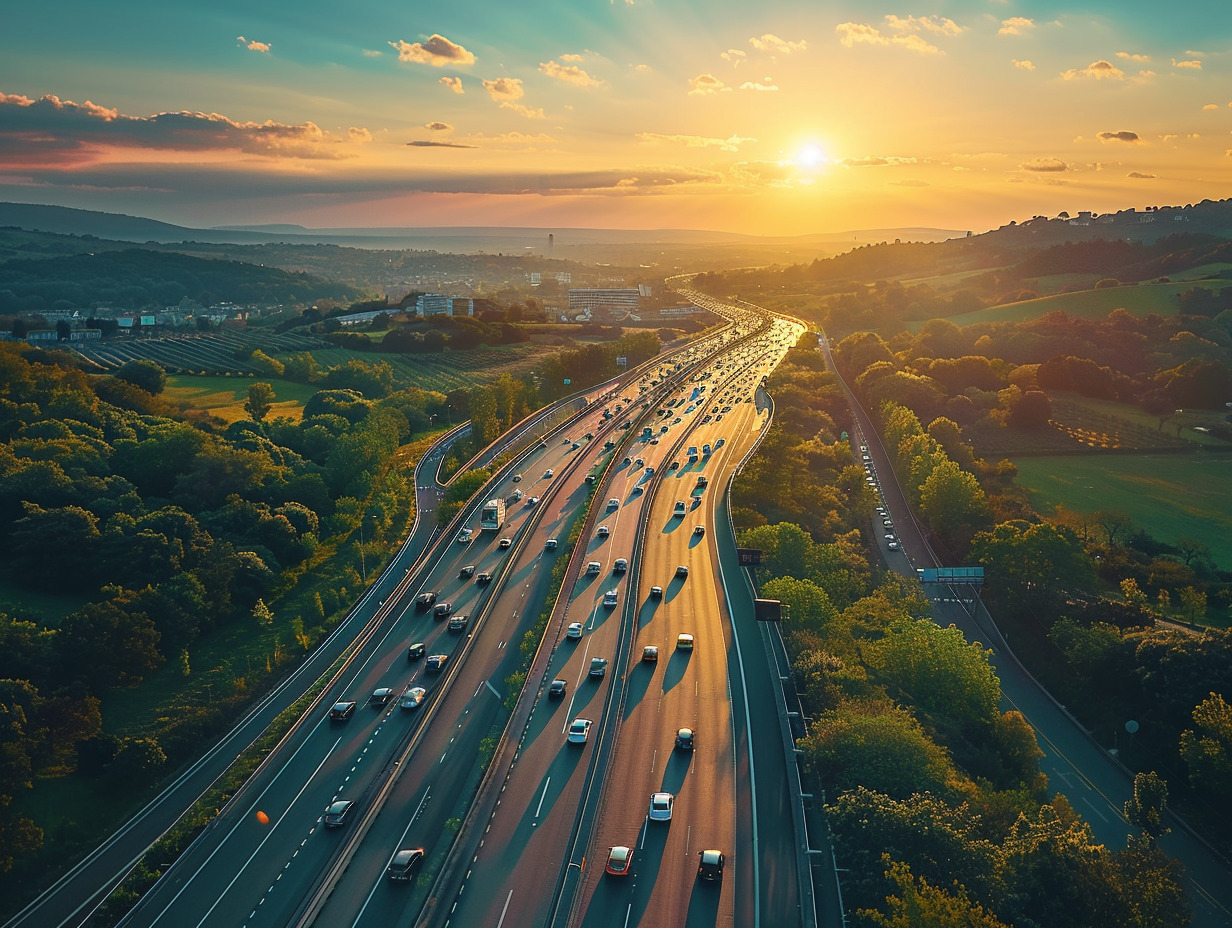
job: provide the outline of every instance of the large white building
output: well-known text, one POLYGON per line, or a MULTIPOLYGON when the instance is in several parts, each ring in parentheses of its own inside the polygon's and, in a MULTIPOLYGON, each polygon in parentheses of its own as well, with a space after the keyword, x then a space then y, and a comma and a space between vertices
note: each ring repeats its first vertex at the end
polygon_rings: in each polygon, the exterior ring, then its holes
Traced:
MULTIPOLYGON (((415 311, 418 315, 424 316, 447 315, 451 316, 455 315, 454 298, 446 295, 429 293, 420 295, 417 299, 415 311)), ((474 299, 466 299, 466 315, 474 316, 474 299)))
POLYGON ((576 289, 568 290, 569 315, 581 313, 601 311, 605 313, 636 313, 639 307, 640 291, 636 288, 608 289, 576 289))

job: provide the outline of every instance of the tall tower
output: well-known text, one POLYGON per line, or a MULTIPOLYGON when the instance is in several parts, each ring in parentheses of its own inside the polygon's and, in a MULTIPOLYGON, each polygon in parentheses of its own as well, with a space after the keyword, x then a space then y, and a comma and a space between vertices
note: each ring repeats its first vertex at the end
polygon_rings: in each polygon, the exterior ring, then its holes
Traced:
POLYGON ((553 249, 554 243, 554 234, 549 232, 549 250, 553 249))

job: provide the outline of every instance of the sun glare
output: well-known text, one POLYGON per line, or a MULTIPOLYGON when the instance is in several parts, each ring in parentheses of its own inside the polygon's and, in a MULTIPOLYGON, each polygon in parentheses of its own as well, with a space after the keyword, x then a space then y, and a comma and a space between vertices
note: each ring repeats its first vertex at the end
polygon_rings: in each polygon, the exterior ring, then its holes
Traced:
POLYGON ((803 146, 798 152, 795 158, 795 162, 798 166, 808 168, 814 168, 820 166, 825 160, 824 152, 815 144, 810 143, 803 146))

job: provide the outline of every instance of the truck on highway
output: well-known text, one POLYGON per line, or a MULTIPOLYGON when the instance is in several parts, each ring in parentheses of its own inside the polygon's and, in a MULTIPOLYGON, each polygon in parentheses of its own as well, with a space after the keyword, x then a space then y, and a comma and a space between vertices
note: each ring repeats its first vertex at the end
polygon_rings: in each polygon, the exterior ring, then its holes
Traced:
POLYGON ((490 530, 497 531, 502 528, 506 513, 505 501, 500 498, 493 498, 484 504, 481 515, 480 526, 482 530, 490 530))

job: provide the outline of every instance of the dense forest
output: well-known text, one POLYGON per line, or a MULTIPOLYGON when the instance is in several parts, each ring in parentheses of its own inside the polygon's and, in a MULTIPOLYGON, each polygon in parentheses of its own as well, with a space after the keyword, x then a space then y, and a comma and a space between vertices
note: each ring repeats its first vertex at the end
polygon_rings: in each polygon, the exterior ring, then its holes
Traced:
MULTIPOLYGON (((999 684, 981 648, 919 616, 929 611, 915 584, 873 566, 868 517, 876 499, 841 432, 851 430, 850 409, 816 349, 794 349, 769 380, 776 407, 774 425, 732 490, 740 545, 763 550, 760 595, 781 600, 791 608, 783 630, 805 711, 814 721, 800 745, 806 770, 830 796, 827 810, 848 911, 859 925, 1075 926, 1184 925, 1188 917, 1180 870, 1155 846, 1156 820, 1167 792, 1153 774, 1140 776, 1138 804, 1126 812, 1144 830, 1121 851, 1096 843, 1088 826, 1062 796, 1049 793, 1032 730, 1018 713, 998 710, 999 684)), ((927 452, 935 473, 924 484, 957 483, 977 502, 981 492, 973 476, 955 465, 902 407, 886 414, 905 444, 927 452)))

